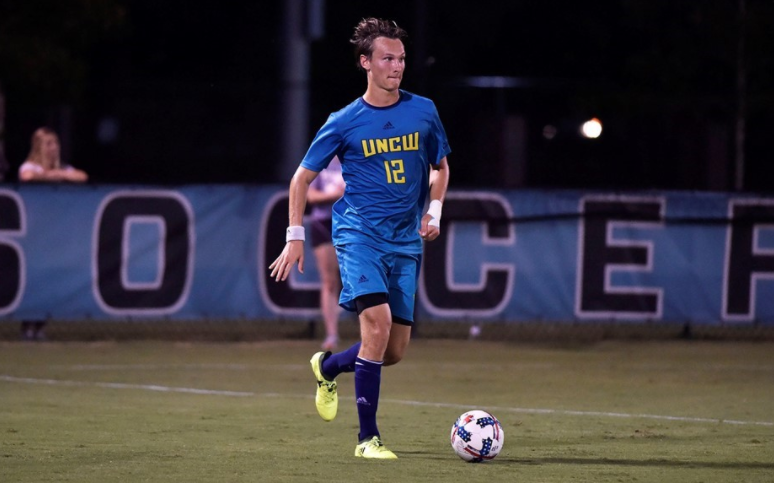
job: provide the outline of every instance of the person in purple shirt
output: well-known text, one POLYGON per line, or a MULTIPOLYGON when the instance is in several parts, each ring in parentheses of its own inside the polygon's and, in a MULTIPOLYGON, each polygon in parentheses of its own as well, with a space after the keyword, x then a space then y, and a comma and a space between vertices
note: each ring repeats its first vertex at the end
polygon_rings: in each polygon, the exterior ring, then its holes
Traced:
POLYGON ((325 170, 321 171, 310 185, 307 195, 307 201, 311 206, 311 212, 308 218, 310 229, 310 237, 320 279, 320 307, 326 333, 326 337, 322 344, 322 350, 327 351, 336 351, 339 342, 338 331, 338 321, 342 309, 338 304, 340 292, 342 288, 340 271, 335 251, 332 242, 332 211, 333 203, 343 196, 345 185, 341 172, 341 165, 336 157, 325 170))

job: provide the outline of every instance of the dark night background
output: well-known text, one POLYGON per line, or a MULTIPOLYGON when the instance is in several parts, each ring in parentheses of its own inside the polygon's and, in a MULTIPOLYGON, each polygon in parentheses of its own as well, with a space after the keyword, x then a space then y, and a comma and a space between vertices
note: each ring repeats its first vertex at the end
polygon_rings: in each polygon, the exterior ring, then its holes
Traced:
MULTIPOLYGON (((659 189, 774 191, 774 167, 769 144, 774 133, 774 2, 767 0, 733 0, 471 1, 397 0, 388 1, 328 0, 323 5, 323 36, 310 42, 309 127, 303 150, 327 116, 365 91, 365 77, 356 68, 349 41, 353 26, 364 16, 392 18, 409 32, 407 68, 403 88, 434 99, 454 150, 450 157, 453 187, 659 189), (578 125, 594 116, 603 122, 603 136, 592 141, 579 136, 578 125), (734 183, 739 147, 744 155, 744 184, 734 183), (744 119, 744 143, 737 147, 737 122, 744 119), (557 131, 551 140, 543 135, 548 125, 557 131), (475 80, 505 87, 475 87, 475 80)), ((61 133, 65 161, 85 170, 96 183, 287 183, 281 167, 282 81, 284 2, 107 0, 18 1, 0 0, 0 87, 5 99, 5 155, 10 165, 7 180, 16 181, 16 170, 28 154, 30 134, 36 127, 47 124, 61 133)))

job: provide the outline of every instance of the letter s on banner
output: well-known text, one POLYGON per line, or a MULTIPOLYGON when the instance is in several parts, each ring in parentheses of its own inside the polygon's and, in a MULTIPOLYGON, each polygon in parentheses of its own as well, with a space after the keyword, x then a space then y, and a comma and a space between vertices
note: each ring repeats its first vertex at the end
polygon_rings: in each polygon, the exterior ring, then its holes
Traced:
POLYGON ((26 275, 24 254, 20 245, 15 241, 11 240, 6 236, 24 236, 26 232, 26 212, 22 200, 17 193, 0 189, 0 315, 8 314, 12 312, 18 307, 24 291, 26 275))
POLYGON ((105 197, 97 211, 93 234, 92 285, 96 300, 103 311, 113 315, 166 315, 178 311, 188 299, 192 279, 195 238, 193 212, 188 200, 177 191, 116 191, 105 197), (131 229, 134 223, 152 223, 160 227, 156 244, 159 254, 155 282, 151 284, 134 284, 127 281, 128 267, 131 262, 131 229))

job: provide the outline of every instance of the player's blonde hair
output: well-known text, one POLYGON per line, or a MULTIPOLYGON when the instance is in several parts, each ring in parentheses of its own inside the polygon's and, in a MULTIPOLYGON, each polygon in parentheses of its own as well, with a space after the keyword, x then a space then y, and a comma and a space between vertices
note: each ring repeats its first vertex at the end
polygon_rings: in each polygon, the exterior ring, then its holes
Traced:
POLYGON ((371 17, 361 20, 356 26, 352 37, 349 42, 355 46, 354 54, 356 62, 359 69, 363 69, 360 63, 360 57, 364 56, 370 59, 373 52, 373 45, 376 38, 383 37, 405 41, 408 37, 407 32, 397 25, 395 21, 379 19, 371 17))

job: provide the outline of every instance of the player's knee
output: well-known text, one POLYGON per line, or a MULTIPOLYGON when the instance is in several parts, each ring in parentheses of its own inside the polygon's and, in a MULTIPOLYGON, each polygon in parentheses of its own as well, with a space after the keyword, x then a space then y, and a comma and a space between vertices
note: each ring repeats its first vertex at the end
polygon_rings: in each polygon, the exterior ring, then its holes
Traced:
POLYGON ((389 342, 390 334, 390 326, 382 324, 377 322, 370 326, 370 332, 371 336, 374 341, 386 344, 389 342))
POLYGON ((391 351, 388 349, 385 353, 383 362, 383 366, 389 366, 394 365, 398 363, 402 360, 403 356, 402 352, 391 351))
POLYGON ((377 316, 364 314, 363 312, 360 317, 361 323, 361 332, 363 337, 376 342, 382 343, 386 346, 390 336, 391 325, 389 321, 385 321, 377 316))

